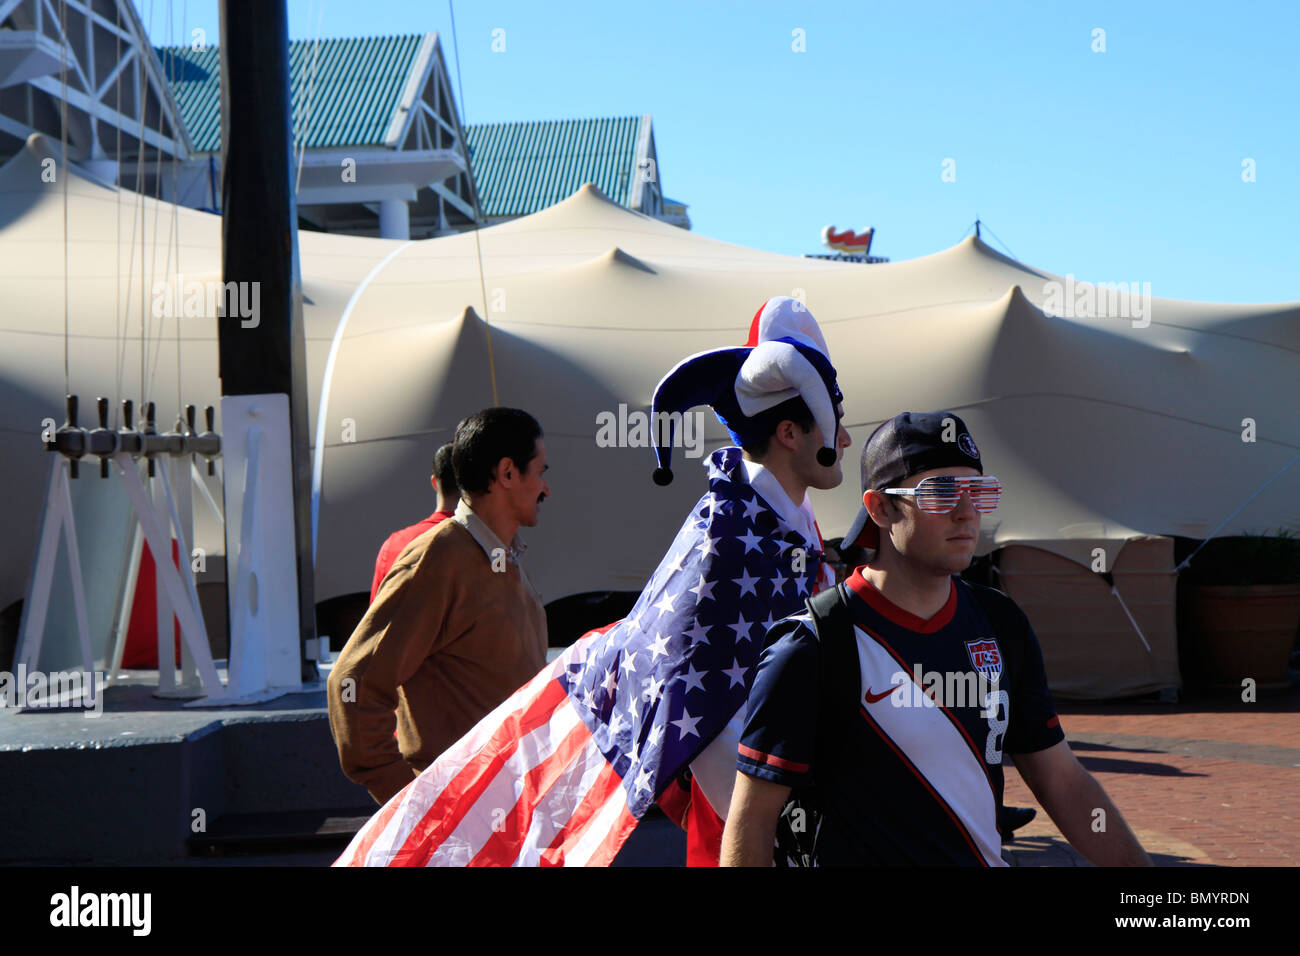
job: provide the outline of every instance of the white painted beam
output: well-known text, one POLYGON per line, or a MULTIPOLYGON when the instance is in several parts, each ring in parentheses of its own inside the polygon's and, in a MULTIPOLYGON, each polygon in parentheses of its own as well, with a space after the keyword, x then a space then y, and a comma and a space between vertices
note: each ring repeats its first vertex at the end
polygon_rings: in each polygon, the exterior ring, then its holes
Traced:
POLYGON ((383 141, 389 147, 396 148, 404 141, 409 125, 435 59, 433 55, 437 44, 436 34, 428 33, 422 39, 406 81, 401 97, 388 126, 383 141))
POLYGON ((345 204, 362 204, 393 199, 413 203, 417 197, 417 190, 409 184, 374 185, 364 186, 358 184, 350 183, 323 187, 305 187, 298 189, 297 202, 300 206, 345 204))
POLYGON ((137 51, 133 48, 127 48, 118 62, 96 91, 96 99, 102 101, 120 74, 136 57, 137 51))
MULTIPOLYGON (((140 135, 140 125, 139 118, 132 118, 118 112, 114 109, 92 99, 81 91, 69 87, 66 92, 68 104, 93 115, 102 121, 119 128, 125 133, 137 139, 140 135)), ((171 154, 180 158, 186 158, 177 148, 176 142, 172 138, 158 134, 155 128, 145 125, 143 138, 150 146, 162 149, 171 154)), ((58 80, 46 77, 30 81, 29 85, 58 99, 64 94, 58 80)))
POLYGON ((431 184, 429 188, 446 202, 456 208, 472 222, 475 218, 475 213, 472 204, 441 183, 431 184))
POLYGON ((0 0, 0 22, 7 18, 24 0, 0 0))

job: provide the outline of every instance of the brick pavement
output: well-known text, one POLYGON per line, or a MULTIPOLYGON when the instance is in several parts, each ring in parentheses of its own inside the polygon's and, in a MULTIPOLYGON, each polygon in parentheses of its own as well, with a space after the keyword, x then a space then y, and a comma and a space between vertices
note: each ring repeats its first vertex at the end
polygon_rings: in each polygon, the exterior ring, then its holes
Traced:
MULTIPOLYGON (((1076 756, 1101 783, 1158 865, 1290 866, 1300 864, 1300 689, 1298 685, 1289 694, 1249 704, 1222 698, 1193 700, 1177 705, 1135 703, 1101 704, 1058 701, 1062 722, 1076 756)), ((1007 769, 1006 802, 1011 805, 1039 807, 1039 815, 1005 848, 1012 863, 1021 866, 1067 866, 1088 864, 1072 850, 1014 770, 1007 769)))

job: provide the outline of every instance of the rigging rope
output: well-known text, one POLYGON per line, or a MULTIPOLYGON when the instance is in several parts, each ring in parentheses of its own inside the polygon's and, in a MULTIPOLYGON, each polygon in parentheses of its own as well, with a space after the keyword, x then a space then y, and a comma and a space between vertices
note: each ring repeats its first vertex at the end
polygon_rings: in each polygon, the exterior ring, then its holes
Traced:
POLYGON ((1287 463, 1226 517, 1220 523, 1175 569, 1176 572, 1187 568, 1196 554, 1201 550, 1241 511, 1279 477, 1300 460, 1300 453, 1296 454, 1287 463))
MULTIPOLYGON (((464 138, 464 124, 461 123, 462 144, 466 151, 468 165, 467 180, 470 190, 474 215, 473 230, 478 271, 480 281, 488 356, 493 405, 499 405, 492 340, 490 314, 487 306, 485 277, 479 231, 481 211, 469 156, 469 147, 464 138)), ((456 65, 458 91, 457 95, 462 114, 464 114, 464 101, 458 45, 454 14, 454 0, 448 0, 456 65)))
MULTIPOLYGON (((159 88, 155 96, 158 106, 157 144, 155 148, 154 221, 154 235, 149 258, 151 276, 156 276, 158 238, 161 232, 159 221, 161 210, 161 188, 163 177, 163 157, 162 148, 165 113, 165 98, 163 89, 159 88)), ((149 391, 153 393, 163 344, 167 317, 165 308, 158 322, 148 383, 149 391)), ((172 291, 171 257, 173 236, 169 233, 166 245, 166 257, 164 261, 164 273, 166 284, 163 294, 170 295, 172 291)), ((173 0, 167 0, 166 4, 168 28, 170 33, 173 16, 173 0)), ((172 316, 179 332, 180 314, 172 316)), ((171 132, 174 140, 177 131, 173 128, 171 132)), ((176 161, 173 148, 172 162, 176 161)), ((182 414, 178 405, 177 415, 182 414)), ((152 290, 153 282, 147 287, 152 290)), ((147 104, 147 96, 143 99, 147 104)))
MULTIPOLYGON (((309 134, 318 64, 318 53, 324 4, 323 0, 318 16, 312 51, 312 63, 309 75, 304 118, 300 136, 295 121, 295 137, 298 149, 297 167, 295 181, 295 198, 300 187, 303 164, 305 157, 306 141, 309 134)), ((308 22, 310 25, 311 13, 311 5, 309 2, 308 22)))
POLYGON ((996 235, 986 222, 982 222, 981 224, 1006 251, 1009 256, 1018 262, 1020 261, 1004 242, 996 235))
POLYGON ((60 0, 60 29, 61 47, 60 51, 61 69, 61 153, 58 162, 63 165, 59 172, 62 181, 64 268, 64 351, 65 395, 70 393, 70 245, 68 225, 68 186, 69 174, 68 151, 68 101, 67 58, 68 48, 66 0, 60 0))
MULTIPOLYGON (((173 151, 171 164, 172 170, 172 219, 175 244, 176 274, 182 277, 179 206, 179 160, 175 148, 179 139, 178 132, 173 124, 172 133, 173 151)), ((179 419, 183 412, 182 381, 181 317, 181 309, 176 317, 176 364, 177 414, 179 419)), ((175 39, 172 30, 174 13, 169 19, 169 55, 172 59, 171 68, 175 68, 175 58, 172 48, 175 39)), ((187 0, 182 3, 181 28, 182 37, 187 17, 187 0)), ((170 87, 172 73, 169 68, 167 80, 170 87)), ((169 0, 169 9, 174 9, 169 0)))
MULTIPOLYGON (((135 104, 140 114, 140 128, 137 153, 136 201, 139 212, 140 234, 140 372, 139 386, 140 390, 139 409, 142 418, 145 412, 147 352, 146 348, 147 320, 147 306, 145 265, 146 243, 146 212, 144 204, 146 149, 145 133, 146 129, 147 77, 142 62, 136 74, 137 78, 135 104)), ((153 23, 153 2, 150 0, 148 22, 153 23)), ((133 254, 134 250, 134 236, 133 232, 133 254)))
MULTIPOLYGON (((121 266, 120 259, 121 237, 121 165, 122 154, 121 145, 122 126, 121 119, 121 91, 123 75, 121 44, 121 5, 115 4, 117 30, 115 34, 116 52, 115 67, 118 71, 115 82, 117 120, 114 125, 116 140, 114 156, 115 169, 114 178, 116 219, 115 238, 115 297, 114 301, 115 397, 121 399, 122 389, 124 346, 121 324, 121 266)), ((120 401, 113 401, 113 428, 118 429, 120 401)))

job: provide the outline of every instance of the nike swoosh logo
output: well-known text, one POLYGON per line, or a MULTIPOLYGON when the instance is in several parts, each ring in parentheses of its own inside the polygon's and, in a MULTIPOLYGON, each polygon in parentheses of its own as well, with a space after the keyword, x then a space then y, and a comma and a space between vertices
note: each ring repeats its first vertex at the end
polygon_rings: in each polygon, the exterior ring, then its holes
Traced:
POLYGON ((869 688, 866 693, 865 698, 868 703, 876 703, 888 696, 897 690, 898 686, 891 686, 886 690, 878 694, 873 694, 869 688))

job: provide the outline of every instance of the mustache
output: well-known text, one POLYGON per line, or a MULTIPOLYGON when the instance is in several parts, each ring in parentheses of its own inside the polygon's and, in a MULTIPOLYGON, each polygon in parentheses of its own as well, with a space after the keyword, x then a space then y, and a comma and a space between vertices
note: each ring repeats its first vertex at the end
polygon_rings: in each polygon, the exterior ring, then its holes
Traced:
POLYGON ((545 501, 547 497, 545 493, 539 495, 537 502, 539 505, 545 501))

